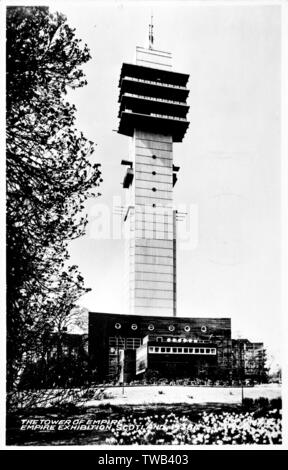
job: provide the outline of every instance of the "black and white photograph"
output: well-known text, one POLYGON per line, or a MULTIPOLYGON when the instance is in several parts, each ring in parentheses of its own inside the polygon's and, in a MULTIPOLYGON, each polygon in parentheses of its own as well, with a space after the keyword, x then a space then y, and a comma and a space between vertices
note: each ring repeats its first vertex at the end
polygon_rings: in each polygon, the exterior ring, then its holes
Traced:
MULTIPOLYGON (((2 3, 5 57, 4 121, 6 162, 3 174, 3 193, 5 277, 2 326, 5 363, 2 369, 5 380, 5 448, 58 449, 171 449, 169 464, 189 464, 189 454, 177 454, 176 449, 282 449, 285 444, 285 410, 282 405, 285 377, 285 346, 287 339, 285 312, 285 210, 287 206, 287 142, 284 121, 286 54, 287 2, 235 1, 57 1, 2 3)), ((113 463, 107 453, 98 464, 113 463)), ((129 458, 116 462, 129 468, 129 458)))

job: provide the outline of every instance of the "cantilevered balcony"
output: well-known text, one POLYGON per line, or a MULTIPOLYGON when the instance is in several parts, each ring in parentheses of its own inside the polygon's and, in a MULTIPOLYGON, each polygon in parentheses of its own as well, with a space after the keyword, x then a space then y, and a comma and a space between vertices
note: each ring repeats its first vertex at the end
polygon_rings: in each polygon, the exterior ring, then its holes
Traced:
POLYGON ((185 87, 187 84, 190 75, 172 71, 154 68, 137 65, 133 64, 123 63, 121 70, 119 86, 121 86, 121 82, 123 78, 127 76, 134 77, 140 79, 149 80, 162 83, 166 83, 172 85, 185 87))
POLYGON ((189 91, 186 87, 189 75, 155 68, 123 63, 121 71, 119 85, 120 89, 119 100, 119 114, 120 122, 118 132, 125 135, 133 136, 135 128, 146 130, 152 132, 157 132, 171 135, 174 142, 181 142, 189 125, 189 123, 186 118, 189 108, 186 102, 189 91))
POLYGON ((164 82, 154 81, 132 77, 130 76, 124 76, 121 80, 120 85, 119 103, 121 100, 121 98, 124 93, 129 93, 148 96, 153 97, 173 100, 186 103, 185 102, 189 94, 189 90, 184 86, 180 86, 171 84, 164 82))
POLYGON ((120 120, 118 132, 128 136, 133 136, 135 128, 140 128, 144 130, 151 131, 157 130, 158 133, 169 134, 172 136, 174 142, 181 142, 190 123, 184 118, 154 113, 146 114, 136 113, 126 109, 120 113, 120 120))
POLYGON ((177 101, 160 98, 152 97, 141 95, 128 93, 124 93, 121 97, 121 100, 119 112, 119 118, 121 113, 121 112, 128 108, 138 113, 143 114, 148 114, 153 113, 185 118, 190 107, 185 103, 177 101))

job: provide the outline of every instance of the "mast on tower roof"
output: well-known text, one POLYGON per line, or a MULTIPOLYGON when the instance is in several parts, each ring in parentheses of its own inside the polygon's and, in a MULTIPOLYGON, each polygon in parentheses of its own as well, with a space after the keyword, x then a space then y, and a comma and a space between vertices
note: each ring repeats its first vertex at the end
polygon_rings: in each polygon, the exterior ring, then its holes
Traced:
POLYGON ((149 25, 149 49, 153 49, 154 37, 154 30, 153 19, 153 15, 151 15, 151 23, 149 25))

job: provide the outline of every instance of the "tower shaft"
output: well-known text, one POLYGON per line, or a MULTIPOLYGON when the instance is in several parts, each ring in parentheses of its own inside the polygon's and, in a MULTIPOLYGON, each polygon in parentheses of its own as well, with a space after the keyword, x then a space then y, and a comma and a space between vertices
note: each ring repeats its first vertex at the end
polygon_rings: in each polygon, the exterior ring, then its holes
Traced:
POLYGON ((186 85, 189 76, 171 71, 171 54, 148 49, 136 48, 136 65, 123 63, 120 80, 120 90, 119 133, 131 136, 129 159, 121 162, 129 166, 122 185, 129 191, 125 222, 128 226, 130 236, 127 242, 127 254, 128 268, 127 291, 129 302, 129 313, 138 314, 176 316, 176 214, 173 208, 173 189, 176 179, 176 170, 173 164, 173 142, 182 140, 189 124, 186 118, 188 107, 186 103, 188 92, 186 85))

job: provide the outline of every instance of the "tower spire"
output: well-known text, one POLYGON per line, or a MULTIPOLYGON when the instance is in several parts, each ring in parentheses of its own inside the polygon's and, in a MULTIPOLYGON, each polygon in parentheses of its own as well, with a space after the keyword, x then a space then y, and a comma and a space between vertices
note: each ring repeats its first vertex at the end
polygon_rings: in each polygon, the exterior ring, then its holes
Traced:
POLYGON ((154 37, 154 31, 153 18, 153 14, 151 14, 151 21, 149 25, 149 49, 153 49, 154 37))

